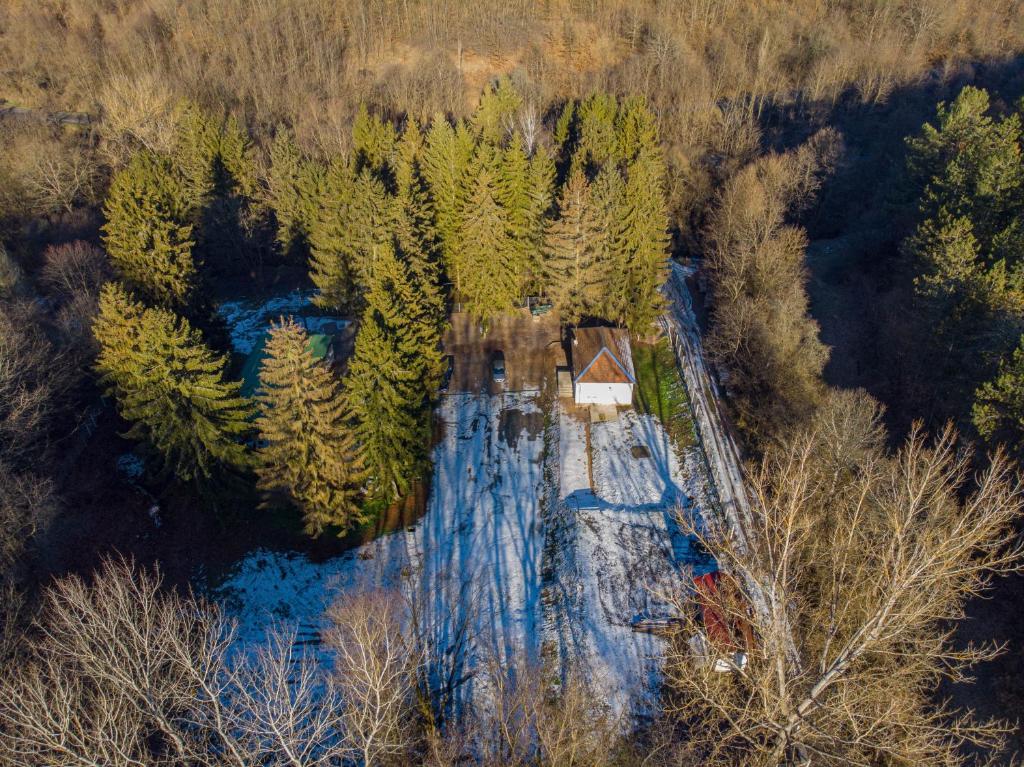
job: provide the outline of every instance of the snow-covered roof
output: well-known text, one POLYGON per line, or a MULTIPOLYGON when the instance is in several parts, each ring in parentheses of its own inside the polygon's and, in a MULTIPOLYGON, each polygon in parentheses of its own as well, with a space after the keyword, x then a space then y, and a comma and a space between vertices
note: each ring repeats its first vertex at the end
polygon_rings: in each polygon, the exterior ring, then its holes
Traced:
POLYGON ((635 383, 635 377, 628 333, 625 329, 610 327, 575 328, 573 335, 572 361, 573 381, 579 383, 635 383))

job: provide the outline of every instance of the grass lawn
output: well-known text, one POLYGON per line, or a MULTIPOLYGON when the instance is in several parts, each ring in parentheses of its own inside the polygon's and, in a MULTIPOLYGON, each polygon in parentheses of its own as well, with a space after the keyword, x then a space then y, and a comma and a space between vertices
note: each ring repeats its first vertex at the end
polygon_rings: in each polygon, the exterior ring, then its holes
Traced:
POLYGON ((685 387, 680 377, 673 352, 666 337, 653 344, 632 342, 634 368, 637 380, 635 395, 636 406, 641 412, 656 416, 674 440, 678 448, 683 449, 695 443, 695 436, 685 387))

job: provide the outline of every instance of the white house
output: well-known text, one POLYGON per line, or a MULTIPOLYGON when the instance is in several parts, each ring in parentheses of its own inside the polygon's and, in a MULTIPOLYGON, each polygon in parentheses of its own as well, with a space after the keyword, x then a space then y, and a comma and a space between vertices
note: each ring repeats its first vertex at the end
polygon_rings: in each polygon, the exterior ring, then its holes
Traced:
POLYGON ((635 378, 628 332, 623 329, 608 327, 574 329, 571 354, 573 395, 575 403, 579 405, 632 405, 635 378))

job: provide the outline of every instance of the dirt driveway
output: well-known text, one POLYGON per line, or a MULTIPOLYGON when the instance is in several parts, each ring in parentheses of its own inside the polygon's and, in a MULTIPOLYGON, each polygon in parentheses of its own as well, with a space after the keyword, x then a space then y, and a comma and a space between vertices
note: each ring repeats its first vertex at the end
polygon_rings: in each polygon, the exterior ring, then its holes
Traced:
POLYGON ((503 388, 508 391, 539 389, 546 383, 553 383, 555 364, 564 364, 564 353, 561 347, 559 319, 554 312, 535 318, 524 308, 513 313, 496 318, 485 336, 480 334, 479 323, 466 313, 456 313, 451 316, 451 325, 444 338, 445 352, 454 356, 454 371, 448 392, 497 393, 503 387, 491 381, 491 354, 499 349, 504 352, 507 378, 503 388))

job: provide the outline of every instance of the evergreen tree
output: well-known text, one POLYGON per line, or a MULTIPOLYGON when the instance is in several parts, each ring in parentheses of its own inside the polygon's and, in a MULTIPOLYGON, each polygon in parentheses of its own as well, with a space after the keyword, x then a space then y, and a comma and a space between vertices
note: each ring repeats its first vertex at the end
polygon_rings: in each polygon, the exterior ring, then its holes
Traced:
POLYGON ((993 447, 1000 444, 1006 445, 1017 458, 1024 458, 1024 336, 1008 358, 1001 363, 997 374, 993 379, 981 385, 976 391, 972 411, 972 420, 979 433, 993 447))
POLYGON ((134 156, 127 167, 115 175, 104 205, 106 223, 102 228, 105 247, 119 273, 150 300, 163 306, 183 310, 188 307, 194 296, 197 278, 197 268, 193 258, 192 226, 187 222, 183 191, 166 160, 147 152, 140 152, 134 156))
POLYGON ((328 526, 338 526, 342 532, 363 519, 360 508, 360 488, 364 477, 340 384, 326 363, 315 359, 305 329, 291 319, 272 326, 266 344, 266 357, 260 370, 259 415, 256 421, 260 437, 257 465, 258 487, 263 492, 266 506, 282 498, 302 510, 307 535, 319 535, 328 526))
POLYGON ((440 248, 429 191, 421 167, 421 157, 423 149, 423 138, 416 121, 409 119, 397 149, 395 161, 395 177, 396 193, 393 199, 393 227, 397 251, 409 270, 411 280, 422 296, 425 304, 439 326, 445 321, 445 301, 441 289, 440 266, 440 248))
POLYGON ((515 89, 509 77, 504 75, 494 84, 489 83, 485 89, 472 119, 473 127, 483 141, 495 145, 499 145, 509 130, 513 119, 522 104, 522 98, 515 89))
POLYGON ((545 268, 542 262, 542 252, 548 215, 553 204, 556 171, 554 161, 547 149, 541 144, 530 159, 529 176, 529 207, 526 237, 528 248, 524 279, 526 290, 532 294, 544 294, 546 285, 544 276, 545 268))
POLYGON ((934 315, 935 320, 942 321, 948 319, 957 322, 976 309, 979 302, 983 301, 984 268, 981 260, 979 244, 973 233, 971 221, 963 216, 955 218, 942 208, 935 219, 925 220, 904 244, 904 252, 916 262, 920 275, 915 280, 915 291, 934 315))
POLYGON ((591 203, 596 221, 596 230, 593 244, 595 265, 595 271, 601 281, 598 291, 602 297, 600 314, 607 317, 611 314, 608 296, 613 292, 610 283, 620 278, 622 258, 618 250, 623 242, 624 206, 625 185, 621 173, 612 165, 606 165, 599 171, 590 188, 591 203))
POLYGON ((515 271, 520 274, 526 274, 530 265, 535 259, 536 250, 539 244, 538 236, 542 231, 537 215, 536 202, 533 196, 531 166, 520 136, 516 132, 507 148, 497 153, 496 184, 497 199, 504 212, 510 248, 515 260, 515 271))
POLYGON ((310 277, 320 292, 315 300, 319 306, 339 311, 351 311, 358 308, 359 299, 367 283, 368 269, 376 247, 390 238, 390 220, 392 209, 382 182, 366 169, 356 175, 351 164, 344 161, 334 161, 323 178, 322 191, 310 232, 310 277))
POLYGON ((215 193, 218 179, 215 163, 220 147, 220 136, 216 123, 195 103, 188 101, 181 103, 175 126, 175 137, 171 156, 174 167, 179 176, 190 215, 195 216, 207 206, 215 193))
POLYGON ((466 310, 479 319, 486 321, 499 314, 513 309, 519 299, 522 257, 510 235, 506 211, 500 205, 493 150, 482 144, 474 161, 474 182, 466 205, 462 238, 463 245, 455 262, 460 297, 466 304, 466 310))
POLYGON ((244 257, 251 248, 248 233, 253 224, 253 214, 250 207, 256 188, 256 171, 248 137, 233 117, 215 118, 191 103, 186 103, 182 108, 176 127, 176 136, 171 158, 182 184, 188 211, 196 233, 196 246, 206 264, 214 269, 237 268, 245 263, 244 257))
POLYGON ((577 109, 579 129, 579 140, 576 153, 580 158, 573 161, 599 167, 608 162, 615 161, 620 155, 616 130, 617 102, 615 96, 607 93, 594 93, 582 102, 577 109))
POLYGON ((353 124, 353 145, 357 170, 368 168, 381 179, 386 179, 389 175, 397 140, 395 129, 391 124, 374 115, 370 115, 365 104, 361 103, 353 124))
POLYGON ((253 158, 251 142, 247 133, 232 114, 224 120, 219 133, 217 161, 221 175, 217 180, 216 192, 223 196, 232 194, 250 201, 256 194, 257 173, 255 162, 253 158))
POLYGON ((470 183, 469 170, 474 150, 474 140, 464 123, 460 122, 453 128, 443 117, 439 116, 434 119, 429 132, 423 156, 422 170, 429 185, 430 195, 433 202, 436 226, 440 241, 446 274, 458 291, 461 286, 461 275, 459 270, 467 195, 470 183))
POLYGON ((667 275, 668 219, 663 185, 664 167, 658 152, 642 152, 628 167, 619 215, 620 224, 611 248, 611 270, 607 293, 607 318, 626 325, 635 332, 644 333, 660 312, 663 300, 659 291, 667 275))
POLYGON ((936 125, 925 124, 919 135, 908 139, 908 168, 911 178, 925 190, 921 200, 922 217, 933 217, 942 207, 955 217, 970 218, 983 252, 988 252, 995 237, 1015 219, 1024 180, 1021 152, 1021 123, 1017 113, 997 122, 989 114, 989 98, 986 91, 968 86, 963 89, 951 105, 938 104, 936 125))
POLYGON ((282 129, 277 132, 270 148, 270 167, 267 176, 267 191, 268 203, 276 220, 276 240, 285 254, 295 256, 307 253, 310 232, 315 215, 322 177, 321 169, 316 163, 304 160, 289 131, 282 129))
POLYGON ((559 152, 564 156, 567 145, 571 136, 571 131, 575 114, 575 101, 569 100, 564 105, 555 126, 553 137, 555 145, 559 152))
POLYGON ((388 247, 382 246, 374 264, 366 306, 357 336, 355 350, 346 379, 346 392, 356 424, 354 433, 376 494, 389 501, 408 491, 411 481, 424 465, 429 434, 429 394, 435 387, 440 367, 436 327, 427 318, 405 268, 388 247))
POLYGON ((185 481, 211 478, 220 468, 243 469, 249 462, 243 441, 250 432, 251 403, 239 394, 241 384, 225 380, 226 358, 213 353, 187 321, 162 308, 146 308, 117 283, 109 283, 100 294, 99 309, 93 330, 100 347, 97 363, 103 385, 116 399, 121 416, 132 425, 126 436, 148 445, 161 459, 163 472, 185 481))
POLYGON ((654 116, 649 109, 643 96, 634 95, 623 101, 619 108, 616 118, 616 144, 619 157, 626 163, 634 162, 642 153, 659 151, 657 129, 654 116))
POLYGON ((561 190, 558 207, 558 217, 549 223, 544 244, 545 264, 547 268, 548 294, 566 324, 577 324, 583 317, 598 315, 605 281, 599 271, 601 264, 597 261, 595 249, 598 237, 598 220, 591 202, 590 188, 581 170, 575 169, 561 190))

